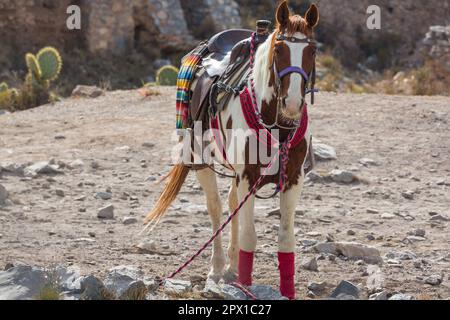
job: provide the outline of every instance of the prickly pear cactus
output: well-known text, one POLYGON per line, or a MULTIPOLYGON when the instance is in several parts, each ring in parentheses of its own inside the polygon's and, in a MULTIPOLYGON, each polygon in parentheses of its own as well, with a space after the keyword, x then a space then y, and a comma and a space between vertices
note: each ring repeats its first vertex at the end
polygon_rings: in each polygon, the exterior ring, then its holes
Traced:
POLYGON ((164 66, 158 70, 156 80, 158 85, 163 86, 175 86, 177 83, 178 74, 179 70, 175 67, 171 66, 164 66))
POLYGON ((36 57, 41 71, 41 75, 42 79, 48 81, 52 81, 56 79, 59 75, 61 71, 62 67, 62 60, 60 55, 58 51, 54 48, 50 47, 47 47, 40 50, 36 57))
POLYGON ((41 79, 42 75, 42 73, 38 62, 36 58, 33 54, 29 53, 27 53, 25 57, 27 66, 30 74, 38 81, 41 79))
POLYGON ((5 82, 1 82, 3 83, 0 83, 0 93, 6 92, 9 88, 7 84, 5 82))

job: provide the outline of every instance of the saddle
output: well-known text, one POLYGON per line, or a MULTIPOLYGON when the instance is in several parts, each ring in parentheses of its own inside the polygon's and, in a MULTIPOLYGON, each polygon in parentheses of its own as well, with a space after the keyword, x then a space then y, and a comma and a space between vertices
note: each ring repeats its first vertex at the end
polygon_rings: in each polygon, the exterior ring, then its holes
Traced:
MULTIPOLYGON (((227 83, 245 63, 249 60, 250 50, 250 37, 254 31, 242 29, 230 29, 222 32, 214 36, 208 41, 200 44, 201 50, 203 53, 203 58, 191 87, 191 95, 189 121, 189 127, 193 126, 194 122, 198 121, 202 121, 206 129, 209 125, 207 119, 208 112, 211 106, 210 99, 211 92, 213 87, 219 80, 223 83, 227 83)), ((225 107, 226 103, 221 103, 221 109, 225 107)))

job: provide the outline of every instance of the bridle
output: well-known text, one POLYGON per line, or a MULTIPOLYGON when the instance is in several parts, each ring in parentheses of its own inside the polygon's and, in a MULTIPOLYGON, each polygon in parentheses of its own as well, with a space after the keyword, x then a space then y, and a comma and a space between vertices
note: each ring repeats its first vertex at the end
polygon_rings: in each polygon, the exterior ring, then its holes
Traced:
MULTIPOLYGON (((293 73, 300 74, 305 82, 305 94, 302 98, 302 106, 306 106, 305 98, 307 94, 311 94, 311 104, 314 105, 314 95, 317 90, 315 89, 316 77, 316 66, 315 59, 312 71, 308 74, 305 70, 300 67, 294 66, 290 66, 278 72, 275 61, 275 58, 273 58, 272 64, 275 77, 275 83, 276 87, 275 89, 277 96, 277 113, 275 122, 271 125, 264 125, 268 128, 272 128, 277 127, 290 130, 298 128, 300 121, 293 121, 293 127, 287 127, 279 124, 279 114, 284 103, 286 97, 282 96, 282 79, 287 76, 293 73)), ((282 41, 294 43, 305 43, 311 45, 316 46, 317 42, 314 40, 309 38, 305 38, 289 37, 283 34, 279 34, 275 37, 277 41, 282 41)))

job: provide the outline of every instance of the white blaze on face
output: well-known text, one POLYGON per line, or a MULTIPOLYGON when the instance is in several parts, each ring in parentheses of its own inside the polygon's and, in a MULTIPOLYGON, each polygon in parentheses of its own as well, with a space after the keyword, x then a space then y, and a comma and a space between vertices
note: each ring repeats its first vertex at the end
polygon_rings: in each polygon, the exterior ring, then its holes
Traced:
MULTIPOLYGON (((286 101, 286 110, 290 115, 295 116, 299 114, 303 99, 302 94, 302 87, 304 83, 304 79, 303 76, 297 73, 291 73, 290 76, 290 87, 289 85, 286 101)), ((303 61, 303 57, 304 49, 309 45, 306 43, 294 43, 286 41, 285 43, 289 47, 291 60, 290 65, 294 67, 298 67, 303 69, 302 65, 303 61)), ((297 33, 293 36, 300 39, 306 39, 305 35, 301 33, 297 33)))

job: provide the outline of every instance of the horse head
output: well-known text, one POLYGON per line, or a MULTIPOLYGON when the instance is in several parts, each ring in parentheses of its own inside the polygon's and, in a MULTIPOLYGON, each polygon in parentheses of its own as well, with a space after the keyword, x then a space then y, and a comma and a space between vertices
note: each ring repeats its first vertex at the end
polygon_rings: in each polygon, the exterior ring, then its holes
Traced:
POLYGON ((316 43, 313 39, 313 31, 319 21, 319 11, 316 5, 312 4, 309 8, 304 17, 297 15, 291 14, 286 1, 283 1, 279 6, 276 13, 277 27, 271 38, 270 69, 271 74, 269 86, 275 87, 274 93, 277 95, 279 111, 283 117, 289 120, 299 120, 302 113, 302 109, 305 105, 305 98, 307 94, 314 91, 316 48, 316 43))

